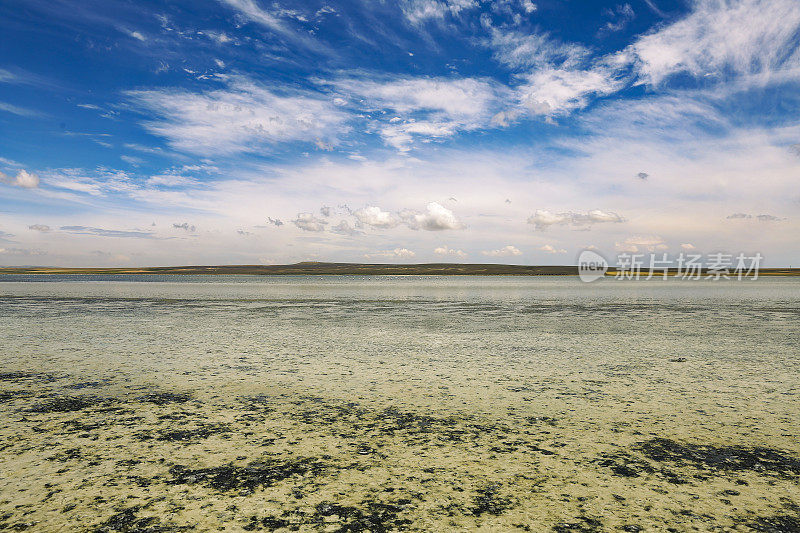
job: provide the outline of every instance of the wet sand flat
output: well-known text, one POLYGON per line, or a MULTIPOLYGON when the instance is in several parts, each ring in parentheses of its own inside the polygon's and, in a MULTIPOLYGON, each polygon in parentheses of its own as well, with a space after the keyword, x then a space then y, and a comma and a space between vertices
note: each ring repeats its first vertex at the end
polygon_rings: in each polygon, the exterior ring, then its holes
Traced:
POLYGON ((4 344, 0 377, 0 529, 40 531, 608 531, 797 531, 800 527, 800 481, 798 337, 800 282, 768 280, 756 286, 635 282, 588 287, 575 280, 514 279, 472 280, 353 280, 346 277, 328 280, 224 281, 7 282, 0 285, 0 315, 4 344))

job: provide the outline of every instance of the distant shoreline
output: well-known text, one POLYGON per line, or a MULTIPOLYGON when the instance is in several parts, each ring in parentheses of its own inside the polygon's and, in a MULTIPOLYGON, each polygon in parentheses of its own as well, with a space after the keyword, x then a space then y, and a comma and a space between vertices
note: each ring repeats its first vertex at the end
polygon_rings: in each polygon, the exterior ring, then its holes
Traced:
MULTIPOLYGON (((377 264, 302 262, 288 265, 235 265, 102 268, 20 267, 0 267, 0 274, 52 275, 57 274, 100 275, 124 275, 128 274, 171 275, 420 275, 477 275, 490 276, 494 275, 539 276, 543 275, 566 276, 578 276, 577 266, 568 265, 550 266, 487 264, 431 263, 419 264, 377 264)), ((759 276, 800 276, 800 268, 764 268, 759 270, 759 276)), ((612 267, 606 275, 612 275, 616 272, 612 267)))

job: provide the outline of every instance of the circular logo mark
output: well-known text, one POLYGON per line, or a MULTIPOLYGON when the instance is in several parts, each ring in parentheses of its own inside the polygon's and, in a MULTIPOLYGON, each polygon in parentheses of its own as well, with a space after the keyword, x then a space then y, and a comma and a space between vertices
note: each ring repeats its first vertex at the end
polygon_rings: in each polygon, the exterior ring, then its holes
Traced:
POLYGON ((584 282, 591 282, 604 277, 609 265, 605 258, 599 254, 591 250, 583 250, 578 257, 578 272, 580 279, 584 282))

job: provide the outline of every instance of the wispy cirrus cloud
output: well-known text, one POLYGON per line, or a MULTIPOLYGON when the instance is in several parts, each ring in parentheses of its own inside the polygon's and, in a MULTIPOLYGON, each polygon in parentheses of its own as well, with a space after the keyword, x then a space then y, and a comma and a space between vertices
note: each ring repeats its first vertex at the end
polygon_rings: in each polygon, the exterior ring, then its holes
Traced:
POLYGON ((176 149, 192 153, 232 154, 257 151, 274 144, 297 141, 321 145, 337 144, 337 136, 347 131, 346 121, 351 118, 323 94, 306 90, 296 90, 283 94, 243 76, 220 79, 224 87, 201 93, 195 93, 179 89, 160 89, 128 91, 126 96, 142 111, 153 116, 142 124, 150 133, 164 138, 176 149))
POLYGON ((699 0, 694 3, 692 11, 685 17, 673 23, 656 29, 639 38, 624 52, 635 65, 639 83, 660 84, 671 75, 684 72, 697 77, 727 77, 731 74, 768 74, 783 69, 797 69, 800 65, 800 54, 796 46, 800 22, 800 4, 793 0, 699 0))
POLYGON ((479 4, 476 0, 400 0, 399 6, 403 14, 412 25, 418 25, 430 21, 442 21, 449 17, 457 17, 464 12, 470 10, 477 8, 479 4))
POLYGON ((408 151, 416 138, 425 139, 446 139, 460 132, 492 127, 491 117, 502 108, 504 100, 510 96, 510 90, 491 80, 471 78, 452 78, 359 76, 352 78, 343 78, 327 82, 351 102, 356 101, 359 111, 375 114, 372 128, 380 134, 386 143, 402 151, 408 151))

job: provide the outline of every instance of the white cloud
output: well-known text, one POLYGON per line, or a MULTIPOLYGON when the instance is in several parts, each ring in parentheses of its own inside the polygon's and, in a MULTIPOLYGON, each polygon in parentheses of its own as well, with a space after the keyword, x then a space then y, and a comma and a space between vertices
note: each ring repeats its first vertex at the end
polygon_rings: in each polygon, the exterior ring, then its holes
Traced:
POLYGON ((146 37, 139 32, 137 31, 132 31, 128 33, 133 38, 143 42, 147 40, 146 37))
POLYGON ((650 252, 666 250, 668 247, 662 237, 654 235, 634 235, 621 242, 615 242, 615 249, 620 252, 634 253, 642 251, 646 251, 650 252))
POLYGON ((430 231, 451 230, 462 229, 464 226, 455 215, 452 211, 435 202, 432 202, 427 205, 425 212, 421 213, 409 210, 404 210, 400 212, 401 219, 412 229, 421 229, 430 231))
POLYGON ((414 257, 416 254, 412 251, 405 248, 396 248, 393 250, 379 251, 377 252, 364 254, 364 257, 369 258, 400 258, 405 259, 414 257))
POLYGON ((200 94, 186 91, 165 89, 130 91, 126 93, 133 103, 154 114, 156 118, 143 124, 151 133, 165 138, 177 149, 200 154, 226 154, 263 151, 265 145, 291 141, 305 141, 311 143, 335 144, 337 135, 347 130, 345 123, 350 117, 322 95, 308 91, 297 91, 289 95, 283 95, 243 77, 230 77, 224 88, 200 94))
POLYGON ((614 9, 606 9, 605 11, 613 20, 607 22, 603 27, 601 31, 606 32, 615 32, 620 31, 626 27, 635 17, 635 13, 629 3, 617 5, 614 9))
POLYGON ((467 253, 459 249, 454 249, 450 248, 446 245, 443 245, 434 249, 434 253, 441 256, 453 256, 462 259, 466 257, 467 253))
POLYGON ((409 22, 415 25, 423 23, 429 20, 442 20, 449 15, 455 17, 459 15, 464 11, 478 7, 478 3, 474 0, 400 0, 400 7, 403 13, 409 22))
POLYGON ((512 245, 508 245, 499 249, 488 251, 482 251, 481 254, 486 256, 497 257, 518 256, 523 254, 519 249, 512 245))
POLYGON ((564 254, 568 252, 564 249, 559 249, 549 244, 545 244, 538 248, 538 249, 547 253, 554 254, 564 254))
POLYGON ((616 213, 599 210, 592 210, 586 213, 568 212, 553 213, 547 210, 537 210, 534 214, 529 217, 527 222, 535 227, 533 228, 538 231, 544 230, 551 226, 556 225, 589 226, 598 223, 620 223, 626 221, 623 217, 616 213))
POLYGON ((31 230, 37 231, 45 233, 51 231, 51 227, 47 225, 41 224, 32 224, 34 225, 30 225, 27 227, 31 230))
POLYGON ((402 151, 408 151, 415 137, 427 139, 440 139, 450 137, 461 131, 470 131, 493 126, 492 118, 512 93, 506 88, 490 80, 470 78, 419 78, 401 77, 393 79, 374 80, 361 78, 357 79, 343 79, 330 82, 336 89, 363 103, 364 110, 368 113, 378 112, 382 118, 373 120, 372 128, 381 135, 386 143, 402 151))
POLYGON ((683 243, 679 246, 684 250, 693 250, 697 248, 692 244, 690 243, 683 243))
POLYGON ((305 231, 314 232, 323 232, 328 222, 322 219, 318 218, 312 213, 306 213, 299 213, 296 218, 292 222, 299 228, 305 231))
POLYGON ((342 220, 336 225, 331 227, 330 231, 337 234, 344 235, 353 236, 362 234, 362 232, 350 225, 350 223, 346 220, 342 220))
POLYGON ((522 104, 535 114, 552 116, 566 113, 585 107, 589 102, 590 97, 605 96, 615 93, 624 86, 623 81, 617 78, 612 70, 599 67, 587 70, 571 70, 560 68, 546 68, 534 71, 526 77, 526 83, 519 87, 520 99, 522 104))
POLYGON ((397 226, 400 222, 395 215, 376 206, 368 206, 352 212, 357 221, 361 224, 375 228, 383 229, 390 228, 397 226))
POLYGON ((227 5, 237 11, 243 17, 248 20, 262 25, 295 41, 300 41, 308 43, 308 39, 296 32, 291 31, 275 14, 263 8, 254 0, 218 0, 222 3, 227 5))
POLYGON ((706 75, 721 76, 727 71, 739 74, 759 74, 800 66, 800 55, 790 52, 796 49, 795 43, 800 26, 800 4, 795 0, 696 0, 690 14, 678 21, 655 30, 639 39, 626 50, 634 62, 641 81, 651 84, 659 84, 670 75, 685 72, 698 77, 706 75))
POLYGON ((563 43, 552 39, 548 33, 525 33, 496 28, 491 28, 491 37, 487 44, 494 50, 494 56, 496 60, 512 68, 531 67, 540 67, 557 64, 565 68, 576 66, 586 60, 591 54, 590 50, 582 45, 574 43, 563 43))
POLYGON ((22 169, 17 172, 16 176, 10 176, 0 171, 0 181, 9 185, 24 188, 35 188, 39 187, 40 181, 38 176, 34 173, 22 169))
POLYGON ((27 249, 14 247, 12 248, 0 248, 0 255, 9 255, 32 256, 37 256, 46 255, 46 252, 41 250, 35 249, 27 249))

